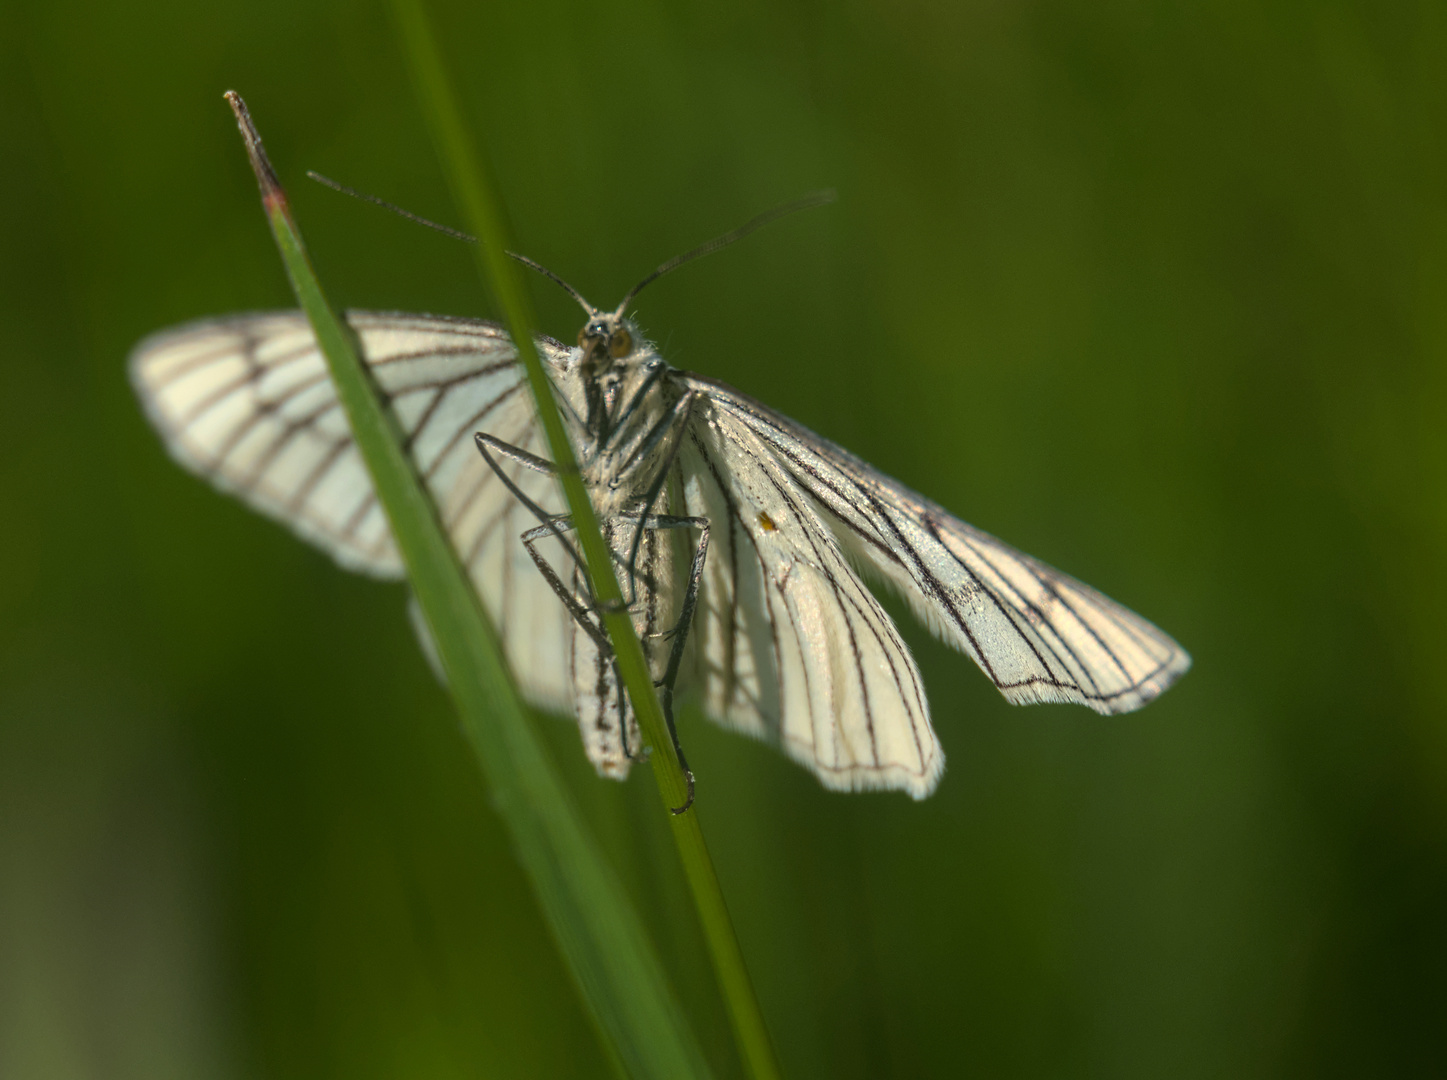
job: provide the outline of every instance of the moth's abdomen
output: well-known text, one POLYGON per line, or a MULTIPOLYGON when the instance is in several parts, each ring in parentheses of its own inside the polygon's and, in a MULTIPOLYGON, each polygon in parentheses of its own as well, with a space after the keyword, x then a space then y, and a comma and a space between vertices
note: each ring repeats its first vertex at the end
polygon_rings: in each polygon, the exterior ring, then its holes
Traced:
MULTIPOLYGON (((636 717, 619 680, 611 649, 574 620, 570 628, 569 669, 574 698, 574 707, 586 753, 601 776, 624 780, 632 761, 640 759, 642 743, 636 717)), ((636 515, 617 515, 601 522, 604 538, 615 554, 615 564, 626 601, 631 599, 630 612, 655 684, 664 677, 672 641, 669 635, 678 620, 680 590, 677 586, 675 553, 671 532, 645 528, 638 540, 638 553, 632 578, 624 569, 628 564, 640 518, 636 515)), ((587 595, 583 574, 575 569, 573 584, 580 596, 587 595)))

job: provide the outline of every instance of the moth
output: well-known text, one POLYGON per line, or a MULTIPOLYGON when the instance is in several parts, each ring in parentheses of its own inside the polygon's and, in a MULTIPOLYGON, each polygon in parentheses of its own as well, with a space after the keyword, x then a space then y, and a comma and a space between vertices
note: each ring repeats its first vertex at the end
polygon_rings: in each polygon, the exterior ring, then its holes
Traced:
MULTIPOLYGON (((711 244, 661 266, 612 311, 596 308, 558 277, 587 313, 575 346, 542 336, 537 341, 670 722, 674 691, 695 695, 708 717, 777 746, 834 790, 900 789, 920 800, 936 788, 945 764, 918 667, 893 622, 861 579, 866 576, 899 594, 936 636, 968 655, 1011 703, 1074 702, 1108 715, 1135 710, 1153 699, 1189 669, 1191 657, 1169 636, 1113 600, 967 524, 838 446, 720 381, 669 366, 626 313, 639 288, 711 244)), ((432 315, 354 311, 345 315, 470 578, 501 635, 512 670, 530 702, 576 718, 587 755, 602 776, 623 779, 643 742, 573 548, 567 514, 524 373, 506 331, 491 322, 432 315)), ((144 409, 175 461, 325 550, 345 568, 383 578, 402 578, 403 567, 309 325, 300 311, 239 314, 193 323, 143 340, 130 357, 130 375, 144 409)))

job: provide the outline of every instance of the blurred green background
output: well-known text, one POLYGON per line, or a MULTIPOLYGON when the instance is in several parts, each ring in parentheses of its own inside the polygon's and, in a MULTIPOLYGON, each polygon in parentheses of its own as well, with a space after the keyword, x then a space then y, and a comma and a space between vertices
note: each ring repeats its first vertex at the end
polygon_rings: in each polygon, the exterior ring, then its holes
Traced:
MULTIPOLYGON (((1145 713, 1108 720, 1065 706, 1011 709, 969 663, 909 624, 950 766, 934 799, 833 795, 770 750, 684 716, 703 819, 789 1077, 1416 1077, 1447 1073, 1447 134, 1447 10, 1435 3, 855 2, 431 4, 526 251, 607 304, 661 260, 806 190, 837 187, 839 204, 792 219, 650 288, 639 315, 672 362, 737 384, 977 523, 1106 591, 1171 631, 1196 657, 1192 674, 1145 713)), ((26 1078, 597 1076, 607 1067, 442 694, 410 637, 402 589, 359 579, 169 464, 125 383, 126 352, 146 332, 201 316, 291 302, 222 90, 240 89, 257 117, 334 300, 352 306, 493 315, 462 246, 305 182, 308 167, 455 224, 385 4, 6 1, 0 14, 0 914, 0 1076, 26 1078)), ((567 724, 539 720, 642 911, 721 1076, 739 1071, 646 771, 620 786, 594 779, 567 724)), ((547 331, 571 339, 579 314, 560 290, 534 282, 547 331)))

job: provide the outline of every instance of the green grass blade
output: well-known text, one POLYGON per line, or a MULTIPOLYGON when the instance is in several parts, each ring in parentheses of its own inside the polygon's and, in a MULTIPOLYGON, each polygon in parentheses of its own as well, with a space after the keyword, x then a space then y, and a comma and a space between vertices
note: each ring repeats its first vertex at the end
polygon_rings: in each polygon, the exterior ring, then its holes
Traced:
POLYGON ((540 745, 506 667, 494 631, 402 447, 400 432, 379 398, 357 353, 349 330, 328 303, 315 276, 286 200, 240 96, 228 93, 260 185, 264 206, 298 300, 309 318, 433 636, 468 735, 547 918, 613 1058, 634 1078, 709 1078, 709 1070, 642 925, 615 875, 587 831, 540 745))
MULTIPOLYGON (((534 346, 536 319, 517 264, 505 255, 512 248, 503 207, 464 124, 421 0, 394 0, 422 105, 454 193, 478 242, 475 246, 482 276, 497 297, 528 373, 554 462, 557 467, 579 542, 629 696, 653 752, 650 758, 662 801, 668 809, 684 805, 687 783, 670 739, 642 649, 628 614, 622 609, 622 593, 552 394, 552 388, 534 346)), ((672 831, 743 1062, 754 1080, 778 1080, 781 1072, 695 811, 671 815, 672 831)))

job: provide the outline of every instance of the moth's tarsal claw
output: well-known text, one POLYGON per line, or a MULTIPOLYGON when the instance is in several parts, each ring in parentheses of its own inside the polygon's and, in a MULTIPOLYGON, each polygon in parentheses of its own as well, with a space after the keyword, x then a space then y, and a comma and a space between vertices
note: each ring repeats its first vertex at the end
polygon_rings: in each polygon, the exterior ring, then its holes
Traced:
POLYGON ((686 813, 692 806, 695 800, 695 780, 694 775, 690 770, 684 769, 687 786, 687 797, 683 806, 675 808, 671 808, 670 812, 676 816, 686 813))

